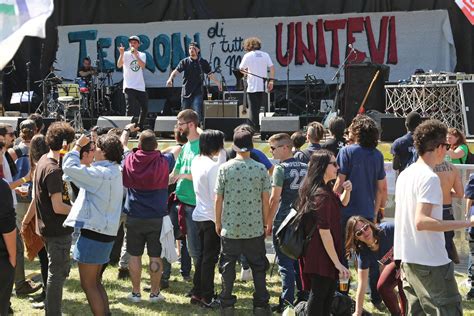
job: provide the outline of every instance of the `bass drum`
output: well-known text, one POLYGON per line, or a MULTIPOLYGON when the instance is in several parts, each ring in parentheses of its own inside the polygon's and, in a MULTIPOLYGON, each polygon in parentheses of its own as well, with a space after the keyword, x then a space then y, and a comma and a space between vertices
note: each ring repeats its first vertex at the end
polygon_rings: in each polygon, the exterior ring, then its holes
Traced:
POLYGON ((126 103, 124 94, 122 90, 123 85, 123 81, 121 81, 113 86, 115 86, 115 88, 111 96, 111 107, 113 112, 114 112, 118 115, 120 115, 124 116, 126 112, 126 103))

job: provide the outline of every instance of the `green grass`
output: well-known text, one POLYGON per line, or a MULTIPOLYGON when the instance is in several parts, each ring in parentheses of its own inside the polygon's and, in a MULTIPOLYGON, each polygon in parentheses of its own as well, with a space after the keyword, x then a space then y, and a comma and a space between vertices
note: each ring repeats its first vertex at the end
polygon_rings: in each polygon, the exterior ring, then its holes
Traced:
MULTIPOLYGON (((126 297, 131 289, 131 284, 129 280, 124 281, 116 279, 118 272, 117 267, 108 267, 104 274, 104 285, 109 297, 111 311, 113 315, 218 315, 218 311, 212 311, 189 304, 189 298, 184 296, 192 287, 192 283, 183 281, 179 273, 179 265, 174 263, 170 284, 170 288, 163 290, 163 294, 166 298, 166 302, 155 304, 148 303, 148 293, 142 291, 142 303, 135 304, 127 301, 126 297)), ((77 266, 73 266, 64 287, 63 294, 63 313, 67 315, 91 315, 86 297, 81 288, 77 266)), ((252 304, 253 282, 239 282, 238 273, 233 293, 238 297, 236 308, 237 315, 252 315, 252 304)), ((43 315, 44 311, 33 310, 27 298, 12 297, 12 306, 16 315, 43 315)), ((281 290, 279 277, 275 266, 272 278, 268 270, 267 286, 271 296, 271 305, 277 304, 279 294, 281 290)), ((468 290, 462 283, 466 278, 466 274, 455 273, 463 298, 468 290)), ((464 315, 474 315, 474 301, 463 301, 464 315)), ((26 262, 27 274, 39 273, 39 262, 26 262)), ((377 315, 387 315, 388 313, 375 312, 372 305, 369 301, 369 296, 366 294, 365 309, 377 315)), ((143 264, 142 287, 147 281, 148 274, 146 270, 147 263, 145 259, 143 264)), ((220 275, 216 272, 215 282, 216 291, 220 291, 220 275)), ((352 268, 352 278, 356 279, 356 272, 352 268)), ((351 295, 355 296, 355 289, 351 289, 351 295)), ((235 269, 240 273, 240 266, 235 269)))

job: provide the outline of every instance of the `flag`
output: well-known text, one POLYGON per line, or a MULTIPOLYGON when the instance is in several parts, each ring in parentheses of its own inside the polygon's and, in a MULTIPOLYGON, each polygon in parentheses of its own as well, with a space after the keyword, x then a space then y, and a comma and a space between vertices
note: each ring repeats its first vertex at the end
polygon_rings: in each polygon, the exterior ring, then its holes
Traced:
POLYGON ((472 25, 474 25, 474 1, 472 0, 457 0, 455 1, 472 25))
POLYGON ((22 41, 25 36, 40 37, 44 38, 46 34, 45 25, 47 18, 52 14, 54 6, 53 0, 0 0, 0 70, 4 68, 7 63, 12 59, 19 47, 22 41))

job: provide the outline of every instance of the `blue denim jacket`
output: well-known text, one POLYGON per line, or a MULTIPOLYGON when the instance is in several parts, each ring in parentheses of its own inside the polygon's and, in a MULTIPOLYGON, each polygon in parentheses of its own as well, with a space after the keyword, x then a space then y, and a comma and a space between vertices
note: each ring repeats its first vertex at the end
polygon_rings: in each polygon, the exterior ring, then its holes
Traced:
POLYGON ((78 228, 82 228, 94 231, 105 235, 116 236, 117 234, 122 207, 123 188, 122 179, 122 175, 119 164, 114 163, 106 160, 93 163, 90 167, 80 164, 79 152, 75 151, 71 151, 64 156, 63 163, 64 180, 73 182, 80 190, 69 214, 63 225, 78 228))

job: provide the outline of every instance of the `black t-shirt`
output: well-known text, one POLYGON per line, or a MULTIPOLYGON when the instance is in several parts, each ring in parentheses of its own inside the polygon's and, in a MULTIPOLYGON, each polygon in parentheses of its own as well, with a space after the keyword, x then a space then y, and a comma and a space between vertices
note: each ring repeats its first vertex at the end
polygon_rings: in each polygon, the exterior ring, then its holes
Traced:
POLYGON ((183 76, 183 80, 182 95, 186 98, 194 97, 194 96, 202 94, 202 86, 204 75, 211 73, 211 68, 209 64, 205 59, 199 58, 194 60, 190 56, 181 60, 176 69, 177 71, 181 73, 184 71, 183 76))
POLYGON ((47 155, 43 155, 37 163, 34 180, 36 205, 39 217, 44 222, 44 227, 39 229, 43 237, 54 237, 72 234, 73 229, 68 227, 63 227, 63 223, 67 216, 60 214, 56 214, 53 209, 51 195, 57 193, 63 193, 63 184, 62 177, 63 173, 57 161, 57 160, 47 157, 47 155))
POLYGON ((6 233, 9 233, 16 229, 15 208, 14 210, 12 194, 10 188, 8 184, 4 179, 0 179, 0 257, 8 257, 8 253, 5 242, 2 235, 6 233))
POLYGON ((321 148, 326 149, 334 153, 334 156, 337 157, 338 153, 341 148, 345 146, 345 141, 344 139, 340 140, 337 140, 333 138, 332 138, 328 140, 323 144, 322 143, 321 148))

